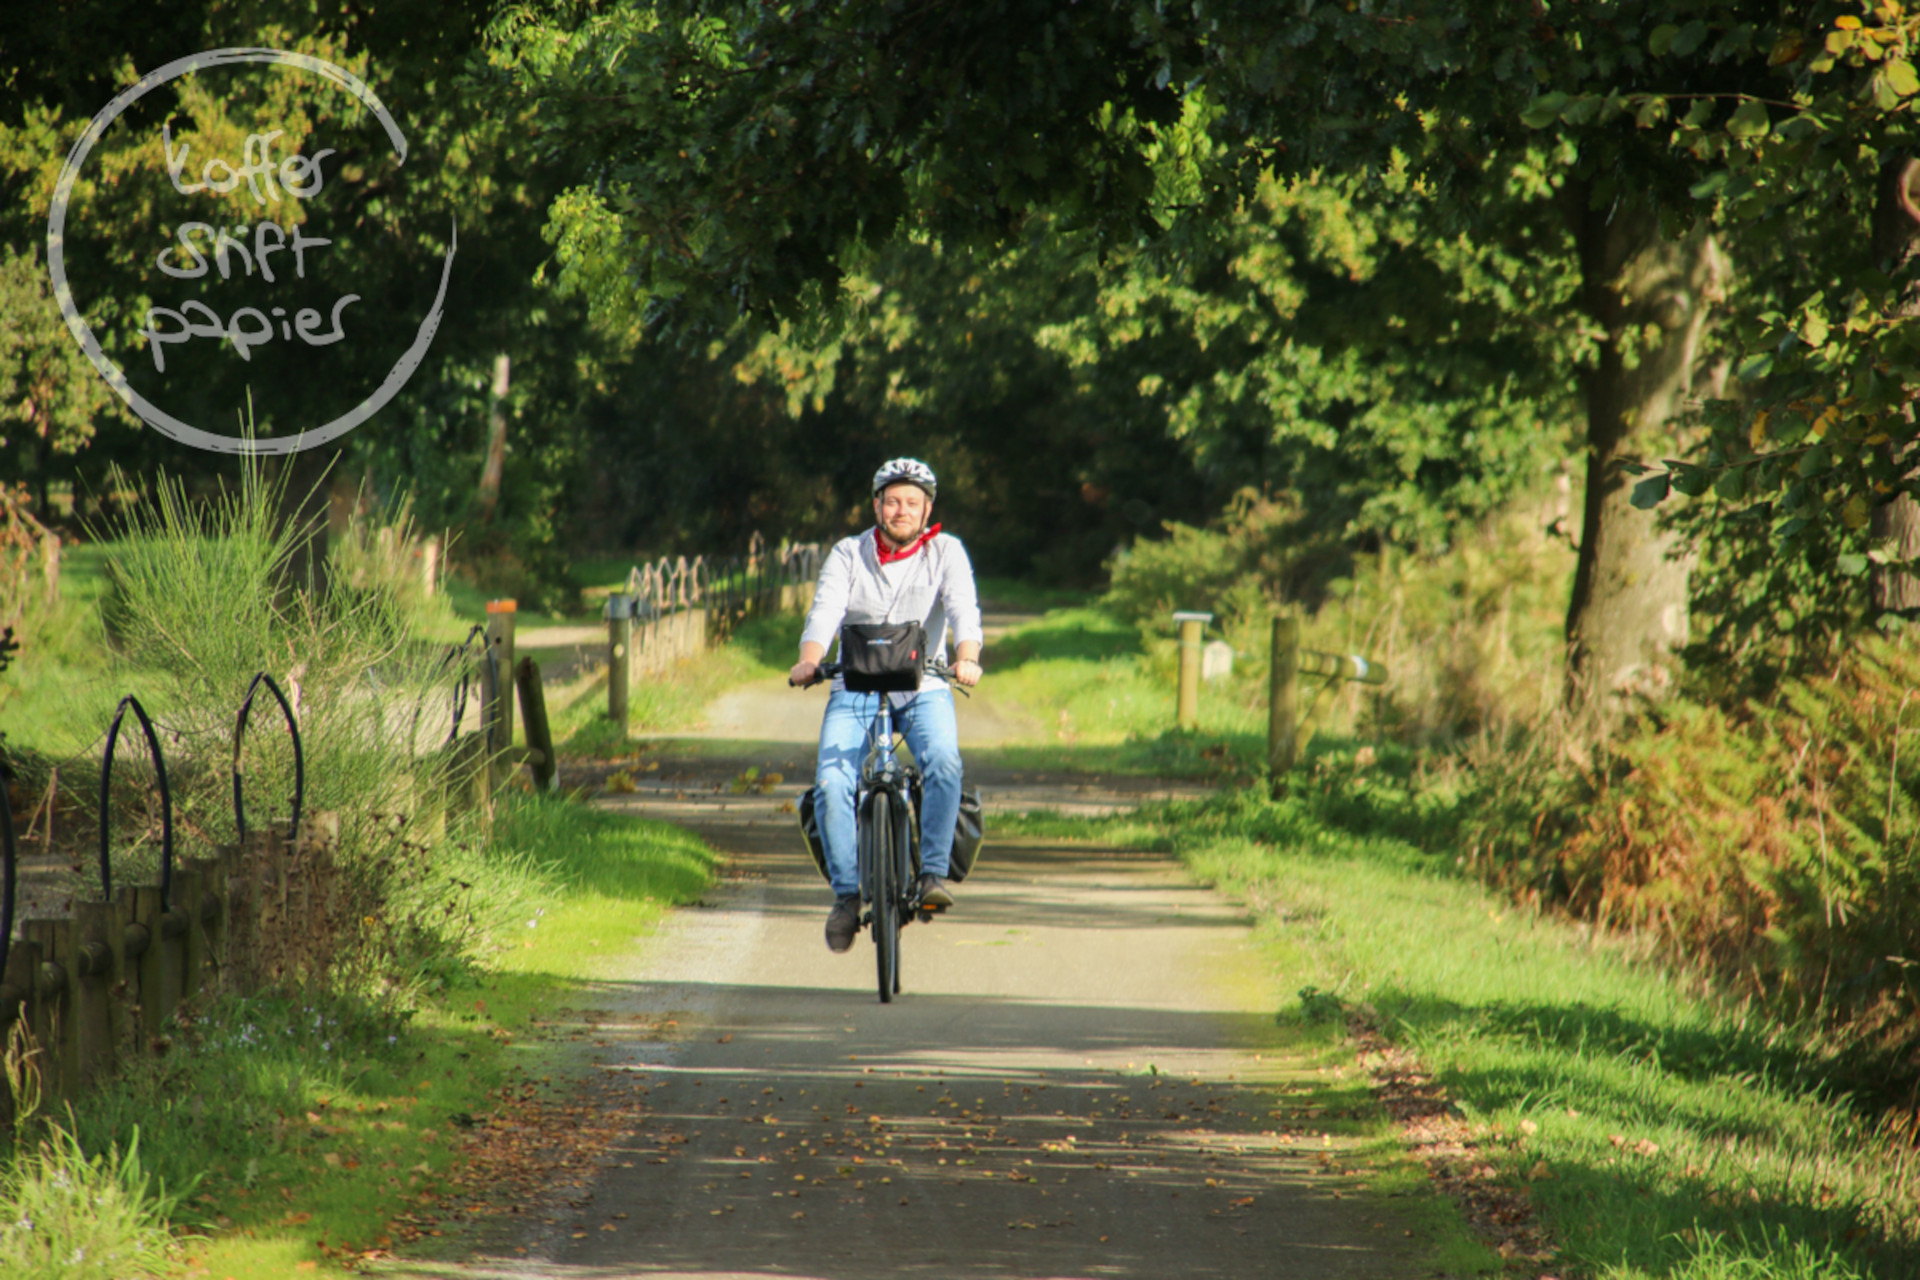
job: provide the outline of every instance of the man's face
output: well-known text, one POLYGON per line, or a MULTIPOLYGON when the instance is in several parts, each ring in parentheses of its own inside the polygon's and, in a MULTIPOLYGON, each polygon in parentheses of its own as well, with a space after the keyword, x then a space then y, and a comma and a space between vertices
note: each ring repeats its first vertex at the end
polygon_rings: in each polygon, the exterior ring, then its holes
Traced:
POLYGON ((898 546, 912 541, 924 529, 933 502, 919 486, 904 482, 888 486, 875 501, 876 521, 892 543, 898 546))

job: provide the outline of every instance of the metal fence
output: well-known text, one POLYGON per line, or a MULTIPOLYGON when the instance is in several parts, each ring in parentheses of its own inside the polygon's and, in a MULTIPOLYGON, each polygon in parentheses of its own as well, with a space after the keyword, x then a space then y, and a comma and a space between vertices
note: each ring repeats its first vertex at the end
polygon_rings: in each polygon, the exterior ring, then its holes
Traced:
POLYGON ((665 558, 633 567, 624 593, 609 600, 608 616, 631 618, 632 634, 628 652, 632 676, 662 669, 724 639, 741 622, 751 617, 804 608, 809 603, 825 550, 817 543, 783 543, 772 549, 757 531, 743 554, 665 558))
MULTIPOLYGON (((298 713, 272 676, 262 671, 249 684, 234 716, 229 765, 236 840, 183 855, 175 841, 175 810, 160 733, 136 696, 122 698, 110 724, 100 762, 97 897, 73 901, 63 916, 29 918, 16 925, 19 865, 8 763, 0 757, 0 1041, 23 1022, 37 1051, 31 1063, 47 1096, 72 1097, 129 1058, 162 1044, 162 1028, 184 1001, 214 992, 244 993, 324 977, 356 922, 378 907, 336 864, 340 816, 305 810, 307 776, 298 713), (159 865, 152 883, 128 884, 114 874, 112 825, 114 758, 130 735, 144 739, 160 801, 159 865), (292 791, 273 822, 248 824, 244 749, 254 701, 263 689, 277 706, 293 746, 292 791), (129 715, 138 734, 122 734, 129 715)), ((430 751, 409 781, 414 818, 430 828, 444 822, 446 809, 485 802, 496 729, 485 712, 472 733, 459 733, 470 686, 495 689, 500 681, 488 654, 455 645, 436 673, 455 701, 448 740, 430 751)), ((11 1099, 0 1089, 0 1127, 11 1122, 11 1099)))

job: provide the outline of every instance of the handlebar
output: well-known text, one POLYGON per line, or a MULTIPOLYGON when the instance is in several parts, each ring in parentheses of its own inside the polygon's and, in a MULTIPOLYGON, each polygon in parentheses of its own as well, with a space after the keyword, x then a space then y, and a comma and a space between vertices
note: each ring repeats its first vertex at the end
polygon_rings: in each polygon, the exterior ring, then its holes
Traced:
MULTIPOLYGON (((813 678, 799 686, 789 676, 788 683, 790 687, 808 688, 839 676, 844 672, 845 664, 838 662, 825 662, 817 664, 813 678)), ((952 667, 946 663, 932 659, 925 664, 926 671, 948 682, 950 688, 964 696, 971 697, 968 689, 959 683, 952 667)))
POLYGON ((838 676, 844 671, 844 664, 835 662, 824 662, 817 664, 813 678, 802 684, 798 684, 789 677, 788 682, 790 687, 808 688, 838 676))

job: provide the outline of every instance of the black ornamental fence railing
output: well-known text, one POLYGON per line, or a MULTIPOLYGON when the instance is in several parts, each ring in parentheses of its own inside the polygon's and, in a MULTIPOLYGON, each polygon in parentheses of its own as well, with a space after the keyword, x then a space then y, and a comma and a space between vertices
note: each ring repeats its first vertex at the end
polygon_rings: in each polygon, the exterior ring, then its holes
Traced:
MULTIPOLYGON (((230 768, 235 840, 187 850, 177 847, 175 807, 160 733, 136 696, 120 700, 99 763, 97 888, 77 891, 63 913, 19 918, 21 855, 7 761, 0 757, 0 1041, 22 1023, 42 1095, 71 1098, 130 1057, 161 1046, 165 1027, 184 1002, 217 993, 243 994, 321 979, 338 957, 341 940, 369 908, 338 863, 339 815, 306 808, 306 763, 299 714, 273 677, 263 671, 249 683, 233 721, 230 768), (114 784, 116 755, 129 735, 144 740, 158 801, 159 866, 134 884, 115 872, 113 809, 144 787, 114 784), (248 821, 246 744, 252 709, 262 690, 277 707, 292 744, 291 792, 269 821, 248 821)), ((409 782, 413 824, 443 824, 447 810, 486 803, 502 751, 496 654, 469 644, 451 647, 434 680, 453 700, 447 739, 418 754, 409 782), (484 696, 472 730, 462 734, 465 707, 476 684, 484 696)), ((11 1099, 0 1089, 0 1127, 10 1123, 11 1099)), ((421 707, 416 705, 410 730, 419 737, 421 707)), ((57 785, 48 787, 45 809, 57 799, 57 785)))

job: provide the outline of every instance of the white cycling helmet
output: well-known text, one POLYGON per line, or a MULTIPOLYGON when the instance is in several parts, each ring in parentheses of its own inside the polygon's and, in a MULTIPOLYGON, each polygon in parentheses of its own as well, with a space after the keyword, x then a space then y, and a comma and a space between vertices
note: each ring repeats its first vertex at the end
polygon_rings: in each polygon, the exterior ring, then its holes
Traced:
POLYGON ((931 500, 936 496, 937 483, 934 471, 924 463, 911 457, 901 457, 883 463, 873 477, 873 492, 876 498, 889 486, 898 483, 912 483, 921 488, 931 500))

